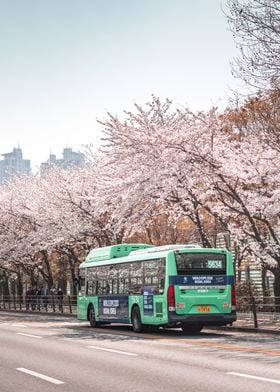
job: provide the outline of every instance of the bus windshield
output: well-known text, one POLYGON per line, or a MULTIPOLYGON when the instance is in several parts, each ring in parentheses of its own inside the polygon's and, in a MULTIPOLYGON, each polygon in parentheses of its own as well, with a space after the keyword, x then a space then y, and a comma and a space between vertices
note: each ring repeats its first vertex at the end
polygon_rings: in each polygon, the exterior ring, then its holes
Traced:
POLYGON ((181 253, 175 255, 176 261, 177 271, 178 275, 192 275, 202 273, 205 275, 226 275, 226 257, 224 254, 210 253, 181 253))

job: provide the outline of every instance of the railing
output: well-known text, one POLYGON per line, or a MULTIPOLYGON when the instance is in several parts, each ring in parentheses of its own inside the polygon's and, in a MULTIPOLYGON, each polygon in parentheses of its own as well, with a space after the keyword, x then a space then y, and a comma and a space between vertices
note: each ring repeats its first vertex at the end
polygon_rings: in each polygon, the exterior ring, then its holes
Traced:
MULTIPOLYGON (((27 311, 36 313, 37 312, 45 313, 46 312, 51 312, 61 314, 63 313, 76 315, 77 311, 77 300, 76 296, 63 295, 63 299, 57 295, 43 296, 38 296, 26 297, 11 295, 9 296, 0 296, 0 310, 13 310, 25 312, 27 311)), ((268 297, 257 298, 251 297, 239 297, 237 300, 237 309, 238 319, 253 325, 257 329, 260 323, 263 325, 268 323, 280 321, 280 306, 275 304, 280 302, 280 297, 276 302, 274 298, 268 297)))
POLYGON ((257 312, 265 312, 263 313, 270 312, 279 312, 280 304, 280 297, 274 298, 275 297, 251 296, 245 296, 243 297, 237 297, 237 309, 242 312, 251 311, 253 307, 255 307, 257 312))
POLYGON ((55 295, 45 296, 37 296, 25 297, 12 295, 0 297, 0 310, 16 310, 20 311, 43 312, 53 312, 71 314, 76 314, 77 303, 76 296, 63 296, 63 298, 59 297, 55 295))
POLYGON ((247 297, 241 297, 237 298, 237 305, 238 319, 246 320, 253 322, 254 327, 258 329, 259 323, 265 324, 270 323, 276 321, 280 321, 280 297, 259 297, 249 296, 247 297))

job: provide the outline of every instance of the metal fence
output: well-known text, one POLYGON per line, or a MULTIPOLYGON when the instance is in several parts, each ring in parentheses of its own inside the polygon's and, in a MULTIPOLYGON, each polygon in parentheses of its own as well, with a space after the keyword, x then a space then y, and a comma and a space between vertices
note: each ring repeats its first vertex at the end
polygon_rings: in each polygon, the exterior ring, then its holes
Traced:
POLYGON ((43 312, 53 312, 71 314, 76 314, 77 310, 77 296, 63 296, 63 298, 59 297, 55 295, 47 296, 37 296, 35 295, 27 298, 22 296, 9 295, 0 297, 0 310, 16 310, 20 311, 43 312))
POLYGON ((255 328, 258 328, 260 323, 263 324, 267 324, 272 323, 276 321, 280 321, 280 297, 257 297, 248 295, 250 296, 244 297, 246 296, 237 298, 237 307, 238 319, 250 322, 252 322, 255 328))
POLYGON ((254 308, 255 308, 257 313, 264 312, 264 313, 269 312, 279 312, 280 310, 280 297, 257 296, 253 296, 247 295, 249 296, 241 296, 237 297, 237 309, 241 312, 246 312, 250 311, 254 308))
MULTIPOLYGON (((42 313, 51 312, 70 314, 77 315, 77 297, 67 295, 62 298, 56 295, 44 296, 36 296, 36 295, 29 297, 11 295, 9 296, 4 296, 0 297, 0 310, 15 310, 25 312, 38 312, 42 313)), ((256 298, 254 297, 239 297, 237 300, 237 309, 238 319, 253 324, 255 328, 258 328, 259 323, 268 323, 276 321, 280 321, 280 309, 279 305, 275 305, 275 298, 269 297, 256 298)), ((280 302, 280 297, 278 302, 280 302)))

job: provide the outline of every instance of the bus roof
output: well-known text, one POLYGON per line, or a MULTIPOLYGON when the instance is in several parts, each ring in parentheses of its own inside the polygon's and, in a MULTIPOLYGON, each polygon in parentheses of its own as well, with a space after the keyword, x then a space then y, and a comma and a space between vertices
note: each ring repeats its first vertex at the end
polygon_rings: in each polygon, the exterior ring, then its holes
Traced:
POLYGON ((196 244, 172 244, 174 245, 170 245, 156 246, 151 248, 145 249, 136 250, 131 252, 131 255, 145 254, 150 253, 161 252, 173 250, 174 251, 184 249, 197 248, 201 248, 201 246, 196 244))
MULTIPOLYGON (((113 263, 135 261, 140 260, 145 258, 145 255, 147 255, 149 259, 152 259, 166 256, 168 252, 172 251, 174 252, 178 252, 186 250, 193 250, 196 252, 200 251, 204 253, 210 250, 209 248, 203 248, 196 244, 176 244, 171 245, 155 246, 148 244, 120 244, 116 245, 92 249, 89 253, 85 260, 80 266, 80 268, 84 268, 90 265, 103 264, 108 264, 113 263)), ((225 249, 212 249, 211 247, 211 251, 225 252, 225 249)))
POLYGON ((104 247, 92 249, 89 253, 85 260, 86 263, 96 262, 108 260, 121 257, 127 256, 133 251, 153 247, 153 245, 145 244, 118 244, 120 245, 115 245, 104 247))

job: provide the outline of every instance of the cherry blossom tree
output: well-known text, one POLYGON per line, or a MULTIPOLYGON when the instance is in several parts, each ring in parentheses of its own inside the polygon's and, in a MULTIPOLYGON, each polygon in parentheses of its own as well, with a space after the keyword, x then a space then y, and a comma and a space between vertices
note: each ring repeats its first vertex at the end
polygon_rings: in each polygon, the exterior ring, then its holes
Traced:
POLYGON ((279 297, 279 238, 277 233, 279 208, 279 158, 276 150, 267 146, 261 135, 258 121, 241 131, 236 127, 228 127, 223 116, 219 116, 215 110, 205 113, 192 114, 187 110, 171 110, 171 101, 162 104, 155 96, 145 110, 136 104, 136 113, 126 113, 126 121, 110 115, 108 121, 102 123, 106 135, 104 153, 108 156, 107 176, 114 180, 114 188, 108 191, 109 197, 116 206, 118 215, 135 227, 142 225, 162 208, 168 208, 175 217, 187 216, 197 227, 201 242, 205 246, 212 246, 209 230, 205 230, 205 222, 211 220, 217 223, 220 231, 229 232, 236 238, 250 238, 247 244, 257 259, 261 260, 274 275, 275 279, 274 292, 279 297))
POLYGON ((188 109, 172 110, 169 99, 163 103, 158 98, 154 97, 145 109, 136 104, 136 113, 126 112, 127 120, 121 121, 118 117, 110 115, 108 121, 102 123, 105 135, 104 142, 105 146, 103 150, 108 157, 107 170, 107 177, 113 179, 114 187, 106 191, 116 206, 120 224, 127 222, 136 230, 152 218, 156 214, 167 208, 177 220, 182 216, 188 217, 197 228, 197 232, 203 245, 208 247, 213 245, 213 241, 205 227, 206 222, 212 221, 226 229, 226 223, 217 216, 213 215, 211 208, 207 210, 203 207, 210 191, 205 188, 199 179, 201 172, 199 160, 202 154, 212 154, 214 134, 219 131, 220 124, 218 116, 214 109, 207 114, 203 113, 193 114, 188 109))
POLYGON ((38 179, 34 176, 29 177, 15 178, 1 188, 1 210, 0 208, 1 235, 4 246, 1 249, 1 254, 2 268, 4 262, 6 267, 12 266, 18 270, 22 270, 31 277, 31 282, 34 283, 36 273, 43 273, 46 269, 48 272, 48 278, 52 283, 51 272, 48 261, 44 254, 46 241, 42 238, 40 244, 40 234, 43 230, 43 225, 37 218, 34 207, 36 202, 38 202, 35 189, 38 184, 38 179))
POLYGON ((274 89, 279 87, 280 57, 280 6, 278 0, 228 0, 228 6, 227 15, 230 27, 234 35, 236 43, 240 50, 240 56, 235 60, 234 69, 235 74, 246 82, 246 84, 252 85, 262 89, 273 86, 274 89))
POLYGON ((219 161, 219 164, 208 162, 211 169, 208 176, 212 180, 213 186, 217 194, 217 200, 224 208, 223 213, 227 214, 233 230, 239 238, 250 240, 250 252, 263 266, 274 274, 274 292, 276 297, 280 297, 280 253, 279 230, 280 183, 279 168, 280 160, 278 146, 274 133, 267 130, 273 126, 272 118, 275 118, 273 113, 275 108, 265 102, 262 106, 257 100, 257 110, 254 103, 253 108, 247 105, 241 112, 241 117, 231 123, 229 127, 231 136, 224 159, 219 161), (268 115, 269 109, 273 115, 268 115), (270 143, 267 142, 269 137, 270 143))
POLYGON ((240 245, 236 254, 250 256, 272 272, 275 278, 274 292, 279 298, 279 172, 279 155, 277 133, 273 127, 273 118, 278 119, 272 104, 275 100, 269 98, 263 111, 260 103, 246 106, 238 113, 228 111, 221 116, 215 108, 207 112, 192 113, 186 108, 174 109, 171 101, 154 98, 145 106, 135 105, 135 112, 125 112, 125 119, 110 115, 102 123, 104 134, 102 149, 90 164, 82 168, 73 168, 67 171, 54 167, 41 177, 35 176, 15 178, 0 189, 0 236, 4 245, 0 251, 0 264, 13 274, 23 270, 35 282, 40 276, 50 287, 54 282, 54 261, 60 269, 67 263, 73 281, 80 262, 91 247, 109 245, 145 234, 154 242, 164 242, 164 238, 158 236, 156 225, 164 223, 171 229, 165 231, 165 236, 176 234, 181 220, 187 223, 192 233, 188 238, 197 237, 204 247, 216 246, 217 235, 232 236, 232 243, 240 245), (269 127, 276 132, 268 132, 269 127))
POLYGON ((15 266, 18 270, 23 270, 30 278, 33 284, 36 277, 40 276, 50 287, 54 285, 52 260, 59 254, 61 259, 67 257, 69 270, 73 281, 77 273, 78 266, 92 246, 99 246, 108 245, 112 243, 121 242, 123 232, 115 229, 109 203, 104 203, 104 199, 98 189, 100 182, 96 165, 92 164, 84 168, 78 168, 66 171, 53 167, 44 177, 32 176, 16 177, 0 189, 0 198, 1 202, 0 213, 0 235, 5 245, 0 251, 1 266, 13 274, 15 266))

